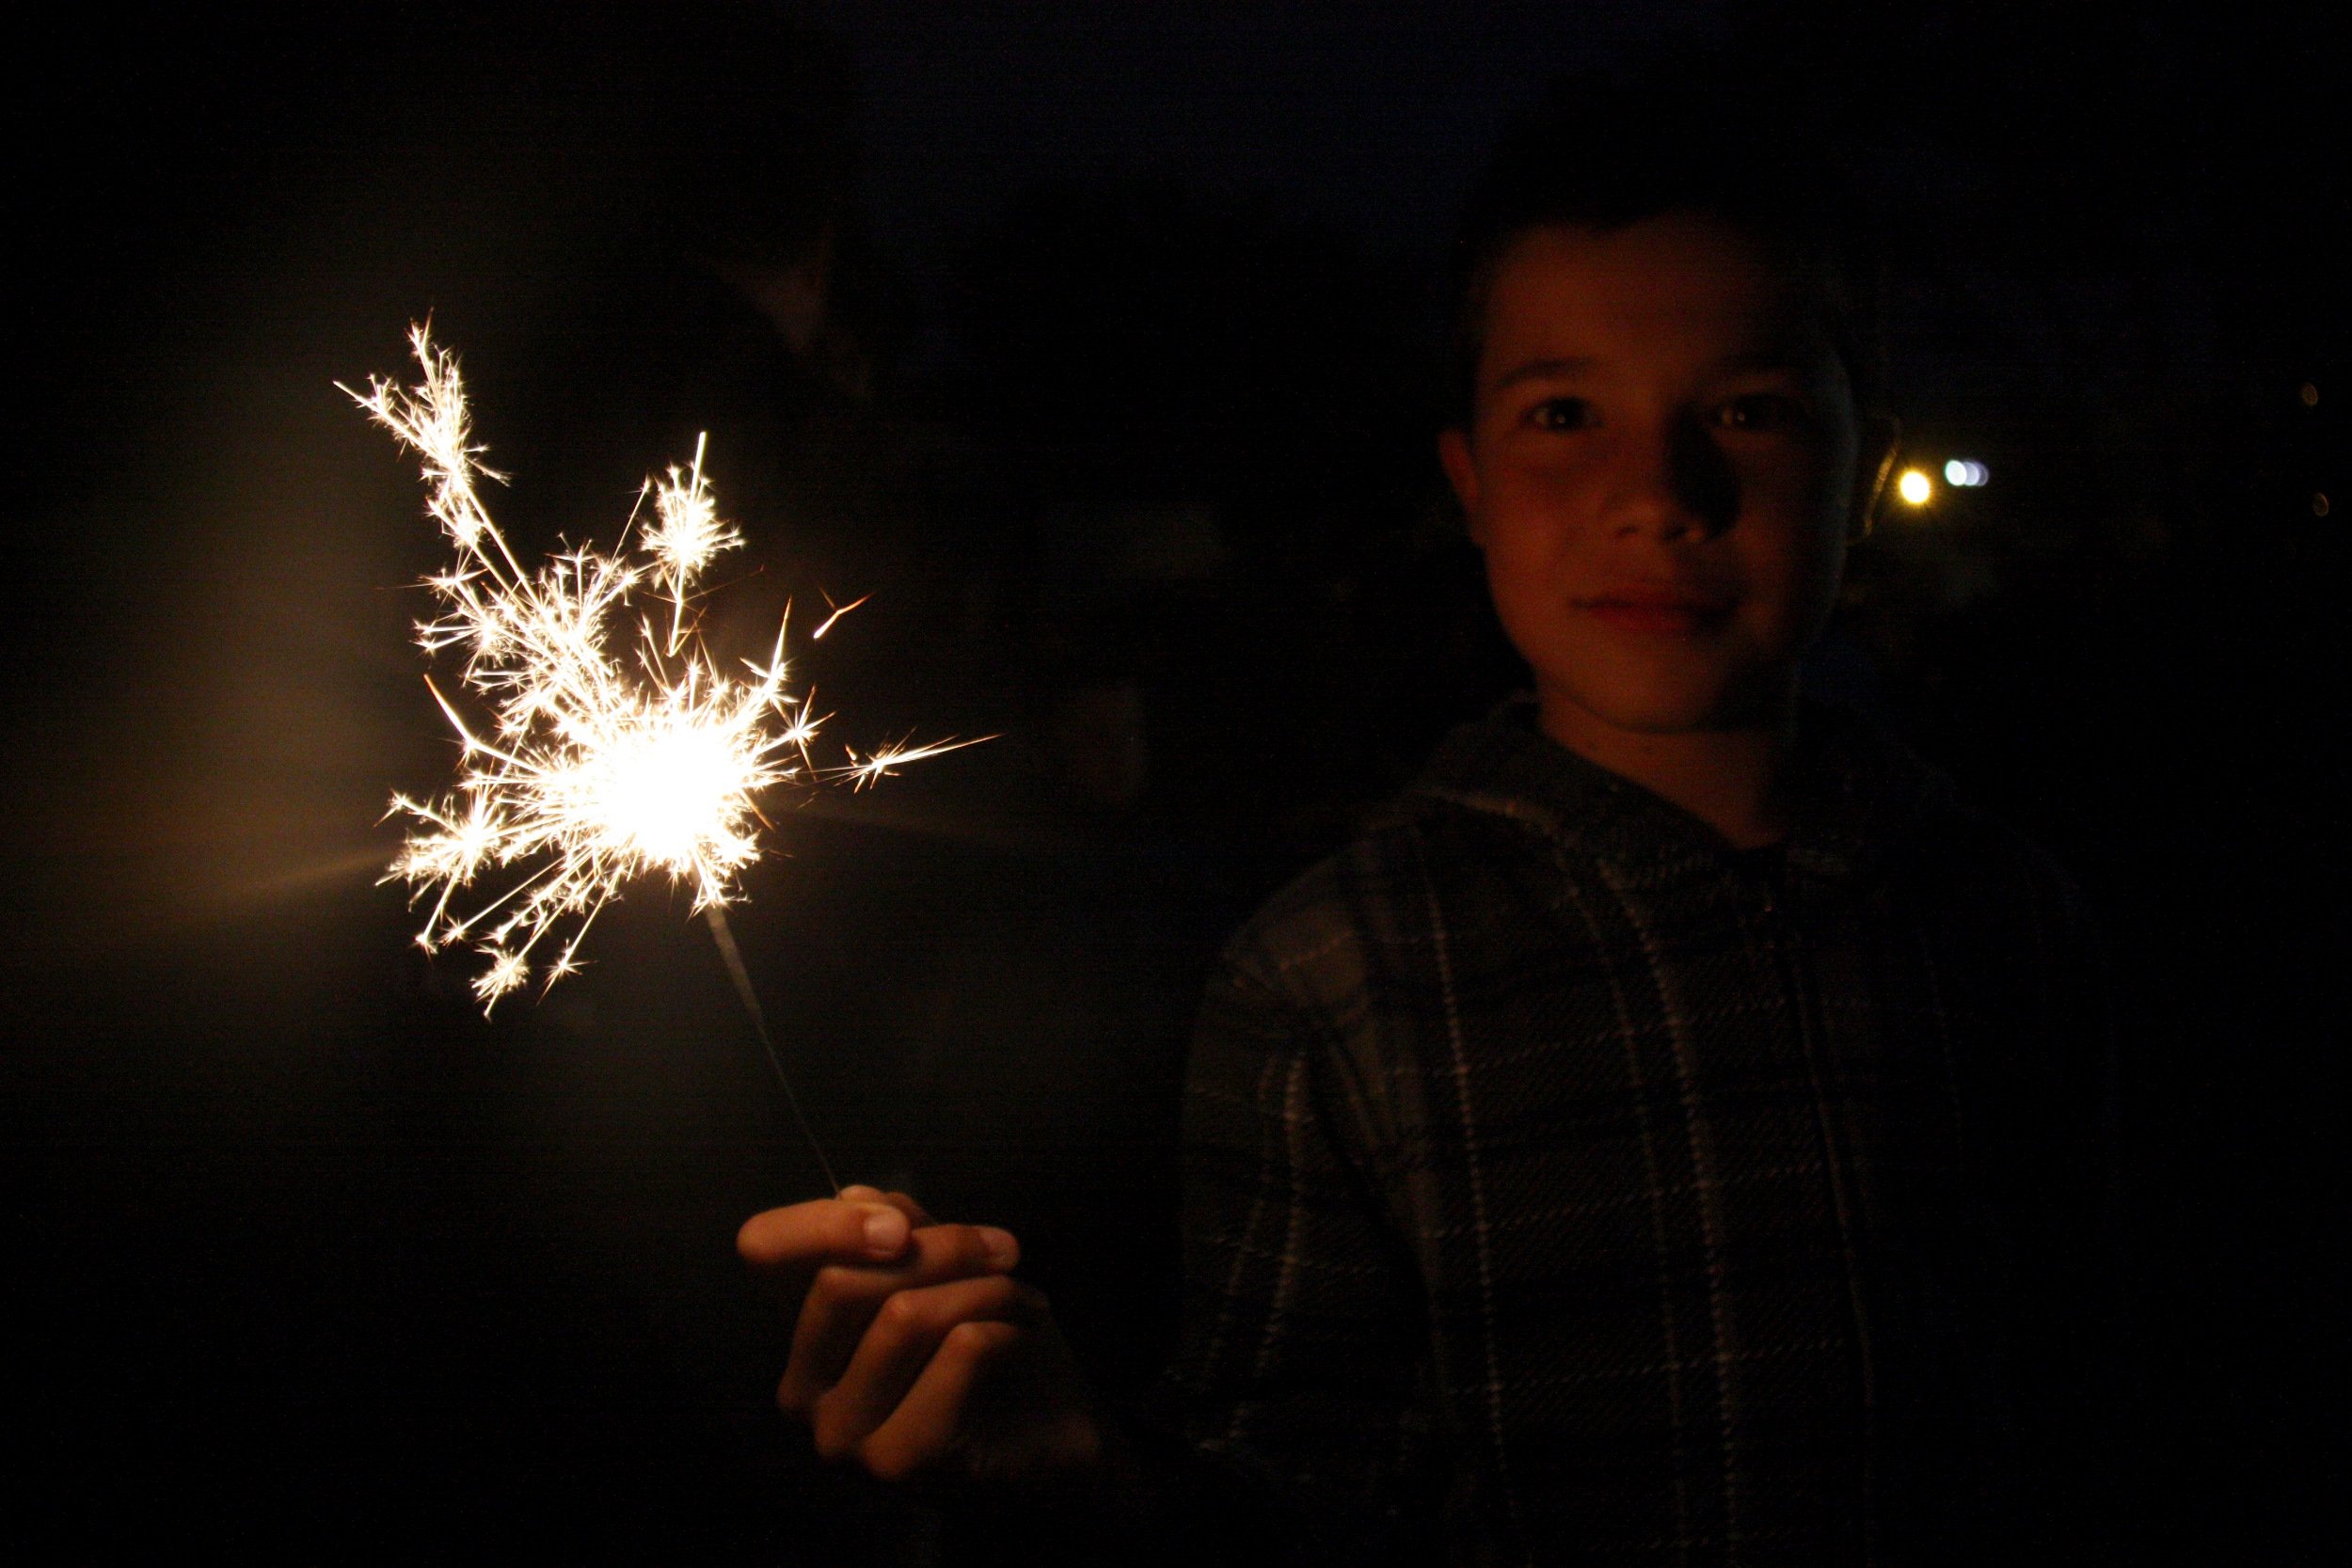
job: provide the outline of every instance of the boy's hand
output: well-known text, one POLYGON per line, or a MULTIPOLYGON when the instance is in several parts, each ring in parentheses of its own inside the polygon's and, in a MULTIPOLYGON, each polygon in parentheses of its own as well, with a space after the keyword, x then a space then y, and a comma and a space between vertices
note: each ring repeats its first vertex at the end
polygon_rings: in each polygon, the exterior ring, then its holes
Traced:
POLYGON ((908 1196, 852 1185, 838 1196, 765 1212, 746 1222, 738 1235, 739 1252, 755 1271, 784 1276, 788 1293, 803 1296, 777 1402, 808 1425, 822 1458, 855 1463, 880 1479, 1068 1479, 1098 1467, 1104 1446, 1083 1383, 1042 1294, 1009 1275, 1019 1256, 1014 1237, 994 1227, 938 1224, 908 1196))

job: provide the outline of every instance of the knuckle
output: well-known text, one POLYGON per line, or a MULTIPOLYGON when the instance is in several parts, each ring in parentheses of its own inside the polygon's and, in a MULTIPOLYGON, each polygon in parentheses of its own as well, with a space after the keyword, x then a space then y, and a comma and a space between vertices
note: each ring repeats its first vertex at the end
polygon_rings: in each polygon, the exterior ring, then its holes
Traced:
POLYGON ((856 1434, 850 1431, 837 1404, 828 1399, 818 1399, 810 1414, 810 1431, 815 1449, 819 1457, 829 1463, 838 1462, 852 1455, 859 1446, 856 1434))
POLYGON ((895 1337, 903 1336, 919 1328, 925 1320, 924 1303, 914 1291, 902 1291, 895 1292, 884 1301, 876 1315, 875 1323, 895 1337))
POLYGON ((898 1482, 913 1479, 921 1468, 921 1456, 903 1444, 870 1440, 860 1447, 857 1457, 863 1467, 875 1479, 887 1482, 898 1482))
POLYGON ((850 1299, 855 1295, 858 1277, 856 1271, 845 1265, 827 1264, 818 1270, 812 1279, 809 1295, 814 1300, 818 1299, 830 1303, 850 1299))
POLYGON ((964 1322, 954 1326, 946 1337, 944 1348, 961 1356, 971 1357, 985 1354, 993 1340, 988 1325, 978 1322, 964 1322))
POLYGON ((973 1321, 957 1324, 946 1337, 946 1346, 959 1356, 968 1360, 981 1360, 1009 1348, 1018 1339, 1020 1331, 1013 1325, 1000 1323, 973 1321))

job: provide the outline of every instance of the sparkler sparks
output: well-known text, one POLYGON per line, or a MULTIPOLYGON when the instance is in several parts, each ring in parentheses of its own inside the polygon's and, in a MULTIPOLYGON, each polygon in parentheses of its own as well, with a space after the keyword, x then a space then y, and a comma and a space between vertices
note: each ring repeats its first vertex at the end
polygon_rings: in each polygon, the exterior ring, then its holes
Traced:
MULTIPOLYGON (((769 660, 735 675, 718 668, 696 637, 691 605, 699 574, 743 538, 718 515, 699 440, 692 465, 648 483, 612 554, 580 546, 527 573, 482 503, 478 481, 502 478, 480 465, 456 358, 415 326, 410 341, 422 378, 414 388, 372 377, 366 394, 342 388, 421 461, 431 515, 458 551, 453 567, 426 579, 446 612, 418 626, 427 652, 464 651, 460 682, 488 711, 478 732, 437 686, 431 689, 463 744, 459 779, 453 793, 429 800, 395 793, 390 811, 419 824, 384 879, 408 881, 433 908, 418 940, 428 952, 470 943, 489 961, 472 986, 486 1009, 541 970, 548 986, 569 972, 594 917, 633 879, 657 869, 693 890, 695 912, 717 911, 728 904, 737 874, 757 858, 758 795, 775 786, 839 779, 862 788, 906 764, 976 742, 901 745, 834 768, 814 767, 808 746, 821 721, 787 684, 783 625, 769 660), (458 895, 485 878, 504 887, 462 913, 458 895), (637 637, 626 654, 614 648, 615 633, 631 622, 637 637), (654 520, 626 547, 649 498, 654 520)), ((833 610, 826 630, 854 605, 833 610)))

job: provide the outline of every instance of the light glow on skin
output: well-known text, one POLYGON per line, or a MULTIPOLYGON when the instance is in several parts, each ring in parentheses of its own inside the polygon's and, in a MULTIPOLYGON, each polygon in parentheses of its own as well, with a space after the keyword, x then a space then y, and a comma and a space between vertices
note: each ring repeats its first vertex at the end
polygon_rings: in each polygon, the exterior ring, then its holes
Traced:
MULTIPOLYGON (((432 800, 394 794, 389 813, 418 824, 384 879, 408 881, 432 910, 417 940, 428 952, 469 943, 488 961, 472 985, 486 1011, 542 968, 547 986, 576 970, 579 946, 596 915, 634 878, 659 870, 692 891, 694 913, 724 908, 740 871, 757 858, 758 795, 778 785, 842 781, 862 788, 906 764, 977 742, 902 743, 836 767, 815 767, 808 747, 822 720, 786 683, 786 613, 768 661, 723 672, 694 634, 695 583, 715 557, 742 544, 740 532, 719 518, 699 438, 692 465, 646 483, 614 553, 574 547, 528 573, 481 502, 479 481, 502 477, 480 466, 457 360, 417 325, 410 341, 422 378, 413 388, 372 377, 365 394, 342 388, 421 461, 431 515, 457 550, 453 565, 425 580, 446 612, 417 626, 426 652, 463 651, 458 685, 486 714, 474 722, 428 676, 427 685, 462 744, 454 791, 432 800), (459 894, 487 880, 486 899, 460 911, 459 894), (546 960, 532 956, 544 941, 557 951, 546 960), (654 521, 637 528, 648 499, 654 521)), ((819 635, 856 604, 834 609, 819 635)))
POLYGON ((1845 364, 1828 329, 1830 279, 1787 259, 1739 227, 1698 213, 1671 213, 1612 229, 1545 225, 1518 235, 1496 261, 1486 290, 1470 422, 1439 436, 1439 456, 1480 550, 1499 619, 1534 675, 1539 728, 1556 742, 1696 815, 1738 847, 1772 842, 1786 830, 1777 798, 1778 762, 1794 729, 1800 658, 1832 611, 1848 545, 1863 537, 1899 429, 1889 417, 1857 408, 1845 364))
POLYGON ((1489 585, 1505 630, 1532 668, 1547 728, 1574 750, 1585 728, 1660 736, 1772 724, 1799 656, 1833 606, 1847 540, 1858 535, 1888 432, 1859 428, 1845 373, 1806 280, 1785 270, 1740 231, 1703 216, 1672 214, 1604 231, 1563 226, 1528 231, 1499 261, 1489 288, 1472 422, 1441 437, 1440 455, 1486 563, 1489 585), (1607 600, 1669 600, 1650 631, 1640 610, 1609 612, 1607 600), (1673 629, 1675 600, 1691 605, 1686 626, 1673 629))

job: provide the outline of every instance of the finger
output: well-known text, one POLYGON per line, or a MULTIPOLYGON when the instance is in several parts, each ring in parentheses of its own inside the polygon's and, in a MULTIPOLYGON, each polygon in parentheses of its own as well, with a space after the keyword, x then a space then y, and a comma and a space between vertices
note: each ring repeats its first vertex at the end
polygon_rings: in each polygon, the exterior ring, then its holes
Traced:
POLYGON ((882 1261, 902 1256, 914 1226, 903 1210, 887 1202, 820 1199, 764 1212, 744 1222, 736 1239, 739 1257, 756 1269, 773 1270, 853 1260, 882 1261))
POLYGON ((854 1184, 841 1190, 836 1196, 841 1198, 857 1201, 886 1203, 906 1214, 914 1227, 919 1227, 939 1223, 909 1195, 901 1192, 885 1192, 864 1184, 854 1184))
POLYGON ((884 1481, 903 1481, 937 1466, 954 1455, 967 1434, 968 1414, 979 1383, 1019 1345, 1025 1333, 1021 1326, 1001 1321, 968 1321, 956 1324, 945 1335, 938 1349, 889 1418, 865 1438, 858 1454, 866 1470, 884 1481))
POLYGON ((904 1256, 896 1264, 872 1266, 827 1265, 817 1270, 798 1316, 787 1367, 777 1393, 787 1409, 804 1409, 837 1381, 876 1316, 893 1295, 967 1277, 1004 1274, 1019 1260, 1018 1242, 1009 1233, 991 1227, 934 1226, 916 1231, 904 1256))
POLYGON ((914 1227, 920 1228, 937 1225, 938 1221, 909 1195, 896 1191, 883 1194, 883 1200, 905 1212, 914 1227))
POLYGON ((914 1231, 905 1254, 894 1264, 861 1266, 831 1263, 817 1270, 796 1323, 790 1357, 778 1391, 779 1402, 790 1410, 803 1410, 837 1381, 883 1303, 895 1293, 973 1276, 1005 1274, 1018 1262, 1018 1242, 1011 1234, 993 1227, 931 1226, 914 1231))
POLYGON ((1035 1320, 1044 1307, 1043 1297, 1029 1286, 1003 1275, 960 1280, 928 1288, 896 1292, 882 1305, 835 1385, 820 1397, 811 1414, 819 1451, 834 1457, 848 1452, 888 1419, 953 1329, 961 1323, 978 1321, 1016 1323, 1035 1320))

